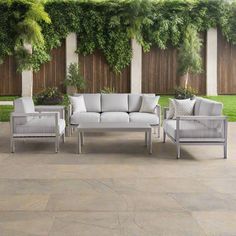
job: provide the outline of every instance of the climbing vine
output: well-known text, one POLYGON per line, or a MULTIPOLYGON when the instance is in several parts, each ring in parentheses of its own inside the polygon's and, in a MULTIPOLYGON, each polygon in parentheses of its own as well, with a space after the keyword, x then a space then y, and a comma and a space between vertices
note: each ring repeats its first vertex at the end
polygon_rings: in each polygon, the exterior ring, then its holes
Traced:
POLYGON ((204 31, 212 27, 218 27, 229 42, 236 44, 236 3, 222 0, 197 0, 193 1, 179 0, 152 1, 148 0, 93 1, 53 0, 48 1, 30 0, 2 0, 0 4, 0 60, 9 55, 15 54, 18 61, 18 70, 33 67, 34 70, 38 70, 42 64, 50 60, 50 51, 54 48, 58 47, 70 32, 76 32, 78 39, 78 45, 77 52, 84 55, 92 54, 96 50, 100 50, 104 55, 108 63, 113 70, 119 72, 128 65, 130 64, 132 58, 131 39, 135 37, 147 52, 152 46, 156 46, 162 49, 173 47, 178 47, 183 43, 186 30, 188 25, 192 25, 196 28, 198 32, 204 31), (33 46, 33 52, 31 56, 23 47, 24 43, 31 43, 33 46))

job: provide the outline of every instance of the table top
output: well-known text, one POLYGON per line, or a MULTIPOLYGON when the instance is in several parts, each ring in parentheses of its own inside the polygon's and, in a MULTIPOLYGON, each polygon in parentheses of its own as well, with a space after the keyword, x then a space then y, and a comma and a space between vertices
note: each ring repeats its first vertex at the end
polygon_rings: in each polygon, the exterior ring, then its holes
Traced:
POLYGON ((151 129, 151 126, 149 124, 145 123, 118 123, 114 122, 100 123, 94 123, 90 122, 92 123, 83 123, 78 126, 78 130, 147 130, 151 129))

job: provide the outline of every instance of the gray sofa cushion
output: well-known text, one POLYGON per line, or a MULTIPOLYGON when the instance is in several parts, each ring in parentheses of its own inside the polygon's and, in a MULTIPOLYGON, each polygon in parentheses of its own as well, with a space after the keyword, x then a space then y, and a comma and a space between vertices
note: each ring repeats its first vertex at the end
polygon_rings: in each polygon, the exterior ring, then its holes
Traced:
POLYGON ((101 112, 101 94, 98 93, 94 94, 90 93, 92 94, 74 94, 74 96, 78 96, 83 95, 85 103, 86 109, 89 112, 101 112))
MULTIPOLYGON (((51 133, 55 133, 55 118, 41 117, 43 118, 34 118, 22 125, 16 125, 15 132, 15 133, 24 134, 28 134, 37 133, 42 134, 40 133, 46 134, 51 133)), ((64 132, 65 126, 65 120, 61 119, 58 120, 59 129, 59 133, 62 134, 64 132)))
POLYGON ((101 95, 102 99, 102 112, 128 112, 128 95, 126 94, 103 94, 101 95))
POLYGON ((129 117, 128 113, 124 112, 105 112, 101 114, 101 122, 125 122, 125 123, 129 122, 129 117))
POLYGON ((159 123, 159 119, 157 115, 155 114, 147 113, 133 112, 129 114, 130 122, 139 123, 147 123, 151 125, 158 125, 159 123))
MULTIPOLYGON (((221 129, 214 128, 210 128, 206 129, 205 125, 196 121, 180 121, 180 138, 219 138, 223 137, 223 135, 221 131, 221 129)), ((176 139, 176 120, 164 120, 163 126, 166 133, 168 133, 172 138, 176 139)))
POLYGON ((71 124, 76 125, 81 124, 79 123, 92 122, 96 122, 96 123, 100 122, 100 113, 92 112, 77 112, 79 113, 74 113, 71 117, 71 124))
POLYGON ((156 95, 154 94, 129 94, 128 97, 128 103, 129 107, 128 111, 131 112, 138 112, 140 110, 142 102, 142 97, 143 95, 148 96, 154 97, 156 95))

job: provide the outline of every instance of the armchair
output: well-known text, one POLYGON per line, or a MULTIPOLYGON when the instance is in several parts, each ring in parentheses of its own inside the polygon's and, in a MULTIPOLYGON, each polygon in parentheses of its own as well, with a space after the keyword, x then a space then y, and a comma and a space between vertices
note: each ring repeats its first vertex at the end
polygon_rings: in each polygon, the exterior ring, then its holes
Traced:
POLYGON ((224 148, 224 158, 227 159, 227 117, 221 115, 223 104, 215 102, 207 99, 197 98, 196 101, 194 111, 194 115, 190 116, 180 116, 175 119, 167 119, 168 108, 164 108, 163 136, 163 142, 165 143, 167 135, 176 145, 177 157, 178 160, 180 157, 180 149, 181 145, 222 145, 224 148))
POLYGON ((61 136, 64 143, 65 139, 65 127, 64 110, 64 106, 34 106, 32 98, 28 97, 20 98, 14 101, 14 112, 12 112, 10 120, 11 130, 11 152, 15 152, 15 141, 22 139, 37 138, 46 138, 55 142, 55 152, 59 152, 59 145, 61 136))

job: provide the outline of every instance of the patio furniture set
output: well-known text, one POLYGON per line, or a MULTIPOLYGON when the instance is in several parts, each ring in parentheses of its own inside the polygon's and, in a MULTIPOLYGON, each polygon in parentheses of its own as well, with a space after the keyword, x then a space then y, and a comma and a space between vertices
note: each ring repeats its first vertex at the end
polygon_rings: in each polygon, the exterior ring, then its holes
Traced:
POLYGON ((169 107, 163 109, 164 118, 161 122, 161 108, 158 104, 159 97, 154 94, 74 94, 70 99, 71 104, 67 109, 66 119, 65 116, 65 106, 34 106, 32 98, 28 97, 17 98, 14 102, 14 111, 11 115, 11 152, 15 152, 15 141, 20 139, 37 138, 46 138, 55 142, 55 152, 59 151, 60 140, 65 141, 65 129, 69 137, 77 129, 78 133, 78 141, 77 152, 81 154, 84 141, 84 133, 107 132, 141 132, 145 133, 145 144, 148 148, 150 155, 152 152, 152 129, 160 139, 160 127, 163 122, 163 142, 165 142, 167 136, 175 143, 177 152, 177 158, 180 158, 180 149, 181 145, 222 145, 224 148, 224 158, 227 158, 227 117, 222 116, 223 104, 207 99, 198 97, 192 100, 188 99, 182 100, 170 99, 169 107))

